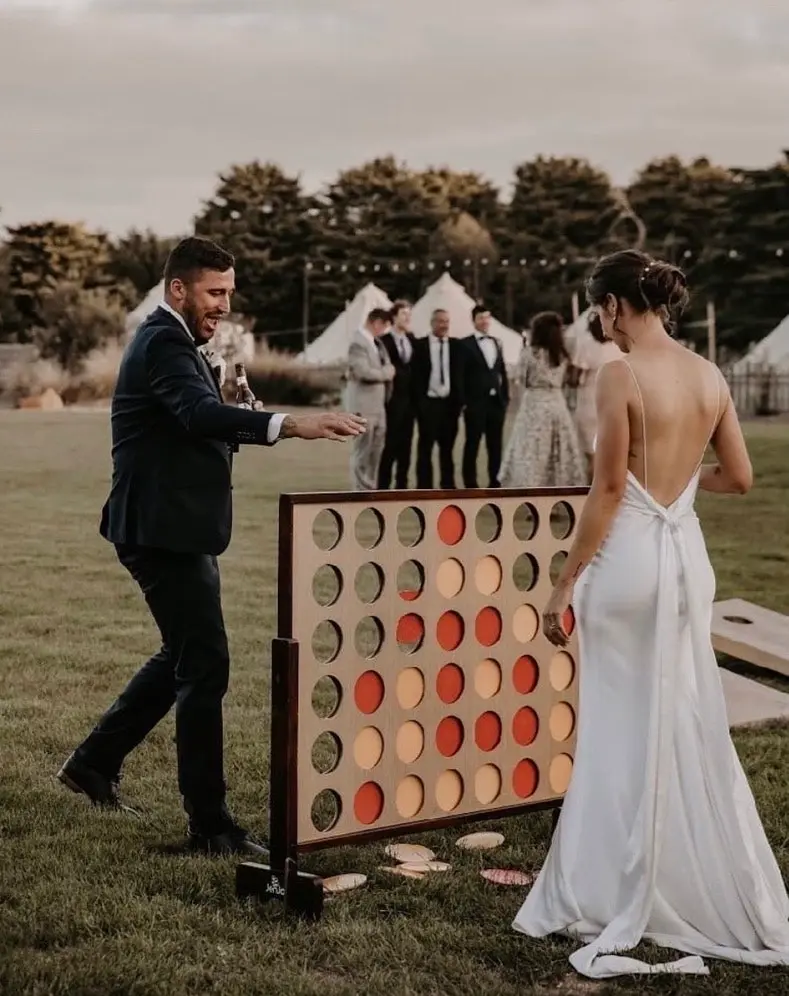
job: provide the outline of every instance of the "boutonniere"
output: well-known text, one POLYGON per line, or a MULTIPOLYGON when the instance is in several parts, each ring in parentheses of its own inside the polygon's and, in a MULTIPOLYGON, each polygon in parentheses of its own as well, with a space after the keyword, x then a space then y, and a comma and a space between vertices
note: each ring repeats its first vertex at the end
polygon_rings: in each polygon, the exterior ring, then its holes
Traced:
POLYGON ((205 348, 204 353, 217 378, 220 388, 224 386, 226 378, 227 368, 227 364, 224 358, 219 354, 205 348))

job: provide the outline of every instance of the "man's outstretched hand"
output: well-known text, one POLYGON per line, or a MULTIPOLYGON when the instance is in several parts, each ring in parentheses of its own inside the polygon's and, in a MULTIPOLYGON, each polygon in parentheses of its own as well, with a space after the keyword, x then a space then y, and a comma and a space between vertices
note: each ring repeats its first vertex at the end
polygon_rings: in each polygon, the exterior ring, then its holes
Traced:
POLYGON ((361 435, 366 431, 367 421, 359 415, 335 412, 300 415, 287 415, 283 420, 280 431, 280 438, 327 439, 341 441, 361 435))

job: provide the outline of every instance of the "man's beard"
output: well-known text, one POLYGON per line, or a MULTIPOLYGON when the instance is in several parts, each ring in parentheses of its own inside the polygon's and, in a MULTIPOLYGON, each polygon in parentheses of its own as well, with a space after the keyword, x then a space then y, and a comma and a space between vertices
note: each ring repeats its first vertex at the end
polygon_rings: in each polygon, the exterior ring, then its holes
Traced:
POLYGON ((194 303, 187 297, 183 307, 183 318, 195 341, 200 345, 209 342, 213 337, 215 331, 207 332, 203 326, 205 319, 209 318, 214 319, 218 322, 225 316, 223 311, 206 312, 200 313, 194 303))

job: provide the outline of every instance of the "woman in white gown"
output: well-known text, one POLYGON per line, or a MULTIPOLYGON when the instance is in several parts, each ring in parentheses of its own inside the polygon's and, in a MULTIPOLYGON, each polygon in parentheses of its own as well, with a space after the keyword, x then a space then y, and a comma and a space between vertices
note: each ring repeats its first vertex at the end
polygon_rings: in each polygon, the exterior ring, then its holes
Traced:
POLYGON ((619 356, 619 352, 615 343, 605 337, 598 315, 594 312, 589 316, 588 330, 579 335, 572 357, 572 364, 577 377, 576 404, 574 414, 580 443, 586 460, 588 479, 592 477, 594 445, 596 430, 596 379, 600 368, 608 361, 619 356))
POLYGON ((665 331, 664 320, 688 302, 684 275, 676 268, 629 249, 600 260, 586 287, 606 333, 626 355, 603 366, 597 378, 598 424, 593 482, 571 550, 545 612, 542 626, 552 644, 566 645, 561 615, 571 602, 578 619, 581 687, 575 769, 545 864, 513 923, 516 930, 533 937, 562 932, 585 942, 569 958, 576 970, 592 979, 634 973, 671 972, 708 974, 702 955, 756 965, 789 965, 789 898, 729 733, 725 702, 710 633, 715 580, 694 506, 696 490, 740 494, 752 486, 751 466, 727 386, 716 366, 678 345, 665 331), (655 965, 623 955, 645 939, 689 956, 655 965), (710 441, 718 462, 701 464, 710 441))

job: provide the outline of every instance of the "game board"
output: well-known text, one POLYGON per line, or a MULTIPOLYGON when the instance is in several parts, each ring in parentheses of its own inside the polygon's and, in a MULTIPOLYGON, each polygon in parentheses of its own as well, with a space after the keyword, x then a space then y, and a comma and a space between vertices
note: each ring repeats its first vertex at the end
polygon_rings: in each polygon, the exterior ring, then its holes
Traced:
POLYGON ((272 647, 270 866, 242 863, 237 874, 239 895, 278 896, 301 911, 319 916, 322 900, 320 880, 297 871, 297 854, 324 847, 361 842, 560 805, 572 771, 578 703, 578 647, 571 613, 565 621, 572 638, 565 651, 551 646, 541 632, 540 615, 570 544, 587 489, 320 493, 280 496, 278 636, 272 647))

